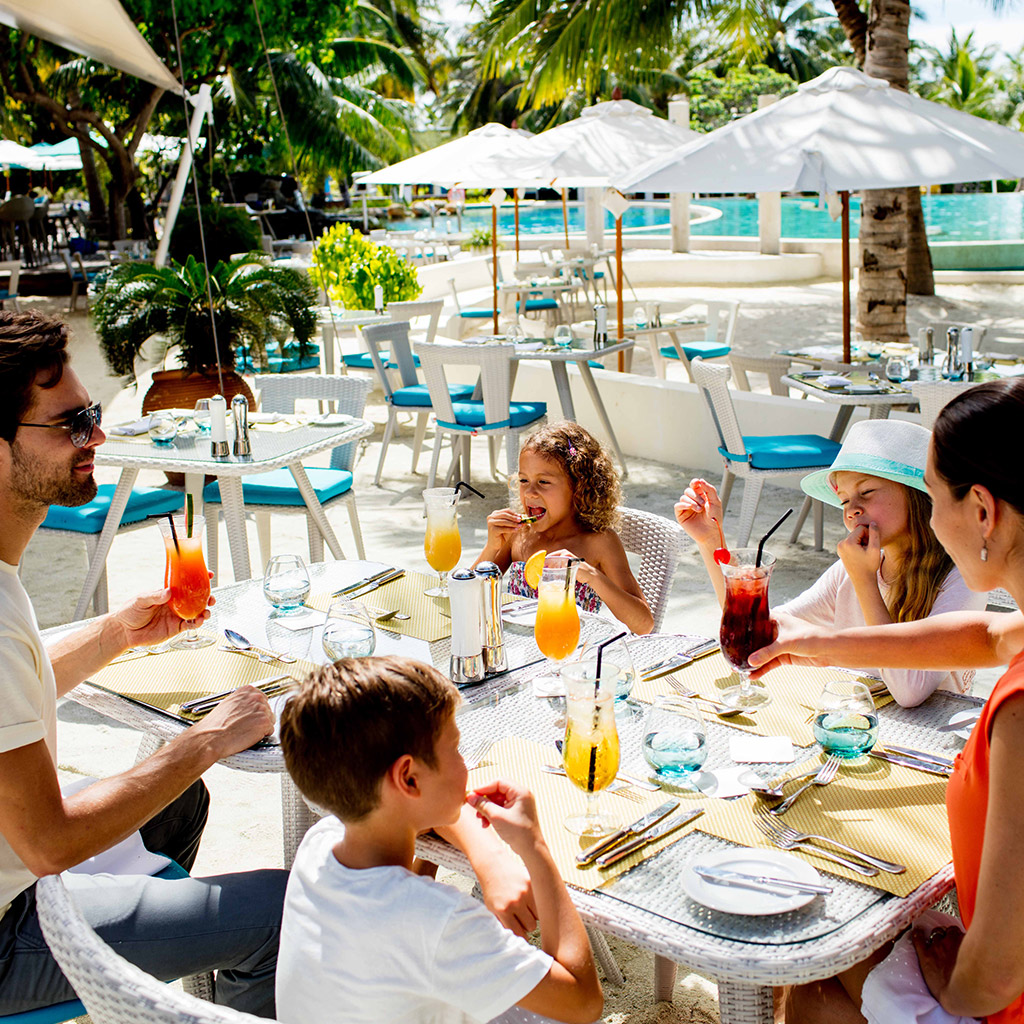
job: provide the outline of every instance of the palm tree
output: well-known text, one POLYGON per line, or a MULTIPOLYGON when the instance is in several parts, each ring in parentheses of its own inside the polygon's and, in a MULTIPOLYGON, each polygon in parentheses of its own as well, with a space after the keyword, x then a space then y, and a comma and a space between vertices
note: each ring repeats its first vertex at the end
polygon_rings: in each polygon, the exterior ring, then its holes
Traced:
POLYGON ((918 90, 927 99, 934 100, 979 117, 1004 122, 1010 113, 1009 100, 1003 91, 999 79, 991 69, 996 50, 993 46, 977 49, 971 31, 962 41, 952 29, 945 52, 931 46, 921 47, 922 60, 917 69, 920 82, 918 90))

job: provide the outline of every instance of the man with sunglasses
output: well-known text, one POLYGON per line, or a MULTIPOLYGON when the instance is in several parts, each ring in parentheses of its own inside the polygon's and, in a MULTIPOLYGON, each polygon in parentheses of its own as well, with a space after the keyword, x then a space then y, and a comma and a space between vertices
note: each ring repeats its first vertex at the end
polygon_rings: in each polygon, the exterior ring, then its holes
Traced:
MULTIPOLYGON (((236 692, 202 721, 129 770, 63 797, 56 772, 56 701, 61 696, 129 647, 163 641, 185 626, 169 609, 167 589, 144 595, 45 649, 28 596, 17 577, 17 565, 50 505, 82 506, 95 496, 94 451, 104 441, 100 410, 68 363, 67 328, 62 321, 34 312, 0 312, 0 507, 0 791, 0 1016, 75 998, 42 938, 35 911, 35 877, 74 867, 140 830, 144 846, 191 868, 205 823, 208 797, 200 777, 214 762, 252 745, 272 730, 273 717, 265 697, 250 686, 236 692)), ((165 980, 217 969, 216 1000, 262 1016, 274 1017, 274 974, 286 872, 270 870, 172 881, 146 876, 69 874, 66 881, 78 906, 102 938, 133 963, 165 980)))

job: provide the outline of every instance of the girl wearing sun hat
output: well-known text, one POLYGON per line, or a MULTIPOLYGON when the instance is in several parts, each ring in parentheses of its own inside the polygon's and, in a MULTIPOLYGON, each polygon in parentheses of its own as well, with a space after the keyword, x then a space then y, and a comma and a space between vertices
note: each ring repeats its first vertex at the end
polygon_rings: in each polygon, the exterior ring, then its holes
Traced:
MULTIPOLYGON (((984 608, 985 596, 971 593, 930 528, 931 505, 923 480, 931 431, 907 421, 886 419, 857 421, 851 428, 831 467, 806 475, 800 485, 809 496, 841 509, 848 534, 836 547, 840 558, 805 592, 773 611, 773 615, 791 615, 813 624, 835 628, 909 621, 948 611, 984 608)), ((677 521, 697 543, 720 601, 724 603, 724 580, 713 553, 720 540, 714 520, 722 521, 722 505, 712 484, 694 479, 675 507, 677 521)), ((967 692, 973 673, 892 669, 866 671, 881 675, 894 698, 903 706, 916 706, 937 688, 967 692)))

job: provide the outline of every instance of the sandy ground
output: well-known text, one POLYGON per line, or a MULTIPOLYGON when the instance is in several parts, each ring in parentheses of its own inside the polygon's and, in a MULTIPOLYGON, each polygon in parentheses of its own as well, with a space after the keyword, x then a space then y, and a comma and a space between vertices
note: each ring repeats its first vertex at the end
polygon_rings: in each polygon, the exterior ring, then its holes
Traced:
MULTIPOLYGON (((742 300, 735 348, 754 355, 787 345, 840 338, 839 285, 831 280, 796 286, 641 290, 640 299, 661 299, 664 311, 715 296, 742 300)), ((372 396, 368 414, 378 425, 356 467, 356 489, 367 555, 423 568, 420 492, 425 483, 429 452, 421 456, 419 474, 410 473, 411 429, 407 426, 389 451, 383 488, 372 486, 385 414, 380 393, 372 396)), ((206 776, 214 797, 211 818, 196 868, 200 873, 282 865, 278 778, 238 773, 216 766, 206 776)), ((718 1021, 715 985, 701 976, 681 971, 672 1003, 653 1003, 653 963, 651 955, 613 939, 612 944, 627 981, 621 989, 607 989, 605 1024, 669 1024, 718 1021)), ((60 707, 60 767, 64 775, 111 775, 133 763, 139 736, 66 700, 60 707)), ((23 576, 43 627, 69 620, 87 568, 84 547, 79 540, 39 536, 30 545, 23 563, 23 576)), ((1024 339, 1023 286, 943 287, 934 299, 910 301, 911 334, 924 323, 946 320, 987 324, 996 338, 1024 339)), ((96 399, 103 400, 106 421, 113 424, 133 417, 142 393, 109 377, 85 313, 67 314, 74 332, 73 365, 96 399)), ((771 544, 780 561, 771 584, 774 604, 803 591, 832 561, 842 529, 838 514, 826 514, 825 552, 812 551, 809 522, 797 544, 789 544, 786 530, 771 544)), ((163 552, 155 531, 142 530, 116 538, 108 563, 111 606, 162 582, 163 552)), ((669 602, 665 630, 716 633, 719 611, 698 558, 691 550, 680 561, 669 602)), ((719 480, 721 467, 681 467, 631 458, 625 504, 669 516, 682 487, 696 474, 719 480)), ((504 482, 476 479, 487 498, 463 504, 461 526, 465 552, 482 548, 487 512, 507 502, 504 482)), ((307 553, 304 518, 279 516, 274 523, 274 552, 307 553)), ((771 521, 803 497, 794 490, 766 486, 758 521, 771 521)), ((339 510, 332 517, 345 551, 352 551, 347 517, 339 510)), ((61 314, 67 307, 57 299, 22 300, 22 304, 61 314)), ((733 535, 741 501, 735 496, 725 520, 727 536, 733 535)), ((488 463, 482 444, 473 455, 478 478, 488 463)), ((634 371, 651 374, 650 362, 638 351, 634 371)), ((140 482, 160 486, 163 476, 142 474, 140 482)), ((232 578, 227 556, 220 560, 224 583, 232 578)), ((115 481, 116 471, 100 470, 100 481, 115 481)), ((977 685, 984 692, 992 678, 982 676, 977 685)), ((228 551, 223 530, 220 551, 228 551)))

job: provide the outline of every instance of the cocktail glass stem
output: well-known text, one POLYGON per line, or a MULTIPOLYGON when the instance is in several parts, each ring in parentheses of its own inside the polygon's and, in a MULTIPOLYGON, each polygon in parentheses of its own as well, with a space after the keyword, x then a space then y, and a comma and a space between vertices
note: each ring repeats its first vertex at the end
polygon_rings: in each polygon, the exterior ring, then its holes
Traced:
POLYGON ((447 598, 449 594, 447 583, 448 571, 438 571, 439 581, 438 585, 425 591, 425 595, 434 597, 447 598))

